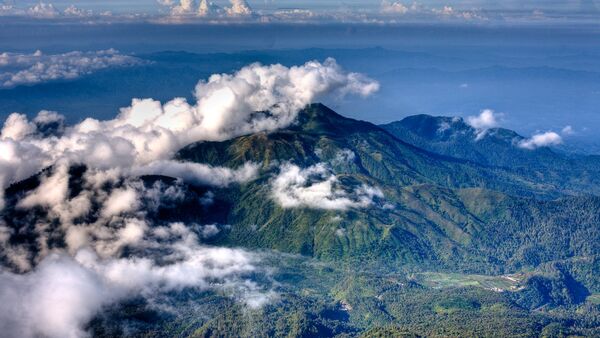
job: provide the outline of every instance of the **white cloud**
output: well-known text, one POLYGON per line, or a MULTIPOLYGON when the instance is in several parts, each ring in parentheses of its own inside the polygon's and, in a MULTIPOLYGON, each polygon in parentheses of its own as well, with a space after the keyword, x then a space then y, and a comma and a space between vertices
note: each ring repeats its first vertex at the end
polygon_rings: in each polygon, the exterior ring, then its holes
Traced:
MULTIPOLYGON (((314 11, 308 9, 292 8, 290 9, 280 9, 276 10, 273 14, 273 18, 279 21, 290 22, 304 22, 317 20, 323 17, 314 11)), ((270 22, 271 18, 263 16, 258 19, 264 22, 270 22)))
POLYGON ((193 0, 180 0, 176 5, 175 3, 171 9, 171 14, 175 16, 184 15, 188 15, 192 14, 195 10, 194 8, 195 4, 193 0))
POLYGON ((239 16, 248 16, 253 14, 252 10, 246 1, 247 0, 230 0, 231 4, 231 6, 227 8, 225 8, 225 12, 230 16, 236 17, 239 16))
POLYGON ((331 163, 334 165, 343 165, 352 163, 355 161, 356 155, 352 150, 348 149, 343 149, 339 151, 338 151, 335 156, 332 160, 331 163))
POLYGON ((436 132, 440 134, 442 134, 448 130, 450 130, 452 127, 451 123, 447 121, 441 121, 439 124, 438 128, 436 132))
POLYGON ((17 14, 19 11, 15 6, 11 4, 3 3, 4 4, 0 4, 0 16, 4 16, 17 15, 17 14))
POLYGON ((148 175, 160 175, 180 178, 191 184, 208 185, 219 187, 225 187, 234 183, 244 183, 252 180, 258 176, 258 165, 250 163, 246 163, 241 167, 234 170, 223 167, 215 167, 199 163, 182 162, 169 160, 156 161, 144 166, 136 166, 131 171, 135 176, 148 175))
POLYGON ((60 165, 51 176, 44 177, 38 188, 19 201, 18 207, 23 208, 31 208, 37 206, 41 206, 50 207, 59 204, 66 199, 68 191, 68 174, 67 176, 68 167, 64 165, 60 165))
POLYGON ((50 337, 82 337, 87 336, 81 327, 89 321, 98 309, 112 300, 115 295, 107 288, 99 277, 70 258, 62 256, 53 256, 42 262, 35 272, 23 275, 18 275, 7 272, 0 273, 0 328, 5 336, 30 338, 43 335, 50 337))
POLYGON ((85 17, 89 17, 93 16, 93 11, 79 8, 74 5, 70 5, 63 11, 63 15, 64 15, 68 17, 77 17, 81 18, 85 17))
POLYGON ((56 112, 43 110, 38 113, 34 120, 35 123, 41 125, 46 125, 55 123, 62 124, 64 123, 64 116, 61 115, 56 112))
POLYGON ((388 20, 388 22, 399 22, 394 19, 401 16, 415 20, 447 20, 470 21, 475 20, 486 21, 489 19, 479 10, 458 10, 451 6, 447 5, 440 8, 429 7, 414 1, 410 6, 406 5, 403 2, 397 1, 382 0, 380 7, 380 13, 384 15, 383 18, 388 20))
POLYGON ((31 7, 26 11, 29 16, 40 18, 54 18, 60 15, 60 12, 50 3, 39 2, 31 7))
POLYGON ((109 217, 132 211, 137 209, 139 205, 138 197, 136 191, 128 186, 127 188, 119 189, 114 190, 105 202, 102 212, 102 217, 109 217))
POLYGON ((494 112, 494 111, 489 109, 485 109, 477 116, 470 116, 466 118, 466 123, 475 129, 476 135, 476 139, 478 140, 482 138, 486 135, 488 129, 495 128, 499 126, 499 115, 494 112))
POLYGON ((561 134, 566 135, 573 135, 575 132, 572 126, 571 125, 567 125, 561 130, 561 134))
POLYGON ((253 284, 245 281, 244 275, 255 270, 253 255, 243 250, 224 248, 213 248, 194 246, 177 251, 178 257, 165 264, 159 265, 149 258, 113 259, 102 260, 89 250, 81 250, 73 257, 62 254, 53 254, 45 258, 33 272, 23 275, 19 275, 4 271, 0 273, 0 328, 5 336, 31 338, 40 336, 51 337, 87 337, 84 327, 102 307, 136 295, 150 297, 157 292, 163 292, 190 287, 200 289, 226 289, 233 287, 244 290, 248 297, 242 300, 253 306, 261 306, 259 295, 262 295, 263 301, 268 299, 269 293, 262 292, 253 284))
POLYGON ((455 14, 453 7, 449 6, 444 6, 443 8, 439 9, 433 9, 432 11, 437 14, 445 16, 451 16, 455 14))
MULTIPOLYGON (((8 118, 0 135, 0 193, 8 185, 50 167, 41 177, 40 185, 20 198, 16 207, 25 209, 38 207, 47 214, 38 217, 30 233, 34 238, 34 251, 26 244, 14 244, 10 240, 14 233, 3 223, 0 228, 0 252, 12 270, 4 267, 0 273, 0 328, 3 332, 20 336, 85 337, 84 326, 102 307, 135 295, 150 297, 156 293, 188 287, 225 290, 230 294, 239 296, 249 306, 260 306, 272 295, 244 275, 255 270, 255 257, 246 251, 202 246, 199 239, 215 236, 221 229, 218 225, 153 224, 145 217, 163 203, 186 198, 180 183, 168 185, 157 183, 148 188, 137 176, 152 174, 169 175, 192 183, 222 187, 254 179, 258 171, 257 165, 248 163, 236 169, 173 161, 172 156, 185 145, 203 140, 223 140, 252 132, 273 130, 291 125, 301 109, 321 96, 333 93, 367 95, 378 89, 378 83, 358 74, 345 72, 330 58, 324 63, 312 61, 297 67, 250 65, 233 74, 215 75, 199 83, 195 92, 197 103, 193 106, 180 97, 164 104, 151 99, 135 100, 113 120, 101 121, 89 118, 74 126, 64 127, 64 117, 44 110, 30 122, 24 115, 14 114, 8 118), (80 180, 77 195, 69 188, 70 168, 75 164, 85 164, 88 169, 80 180), (65 247, 61 249, 54 247, 58 235, 65 247), (126 248, 131 248, 127 257, 123 257, 126 248)), ((338 187, 337 178, 325 177, 330 192, 319 195, 318 188, 289 186, 298 196, 300 203, 319 203, 318 198, 325 198, 327 208, 367 207, 382 192, 366 185, 347 192, 338 187)), ((199 206, 211 204, 215 194, 208 193, 197 201, 199 206)), ((350 154, 340 157, 345 161, 350 154)))
POLYGON ((383 198, 383 193, 377 188, 365 185, 351 189, 345 189, 336 177, 325 164, 321 163, 303 169, 295 165, 287 163, 281 166, 279 174, 272 180, 271 185, 273 197, 278 204, 285 208, 290 208, 305 207, 317 209, 344 210, 351 208, 364 208, 374 204, 374 197, 383 198))
POLYGON ((220 8, 213 3, 206 0, 201 0, 198 7, 197 14, 198 16, 203 17, 208 17, 213 16, 217 14, 220 8))
POLYGON ((0 5, 0 16, 12 16, 40 20, 64 20, 83 19, 87 22, 92 22, 93 19, 97 22, 101 22, 101 19, 105 19, 109 18, 122 20, 135 17, 140 18, 146 16, 139 13, 129 13, 114 17, 110 11, 106 11, 99 13, 95 13, 93 10, 80 8, 72 4, 66 7, 62 10, 53 5, 52 3, 40 2, 28 7, 22 5, 26 5, 26 1, 23 1, 20 6, 5 3, 0 5))
MULTIPOLYGON (((120 168, 152 174, 151 169, 156 169, 156 174, 178 173, 191 180, 195 174, 199 182, 216 173, 198 165, 167 162, 180 148, 192 143, 205 140, 223 140, 250 133, 273 130, 288 126, 294 121, 300 109, 322 96, 333 93, 343 95, 352 93, 367 96, 378 89, 378 83, 359 74, 344 72, 332 58, 323 63, 312 61, 301 66, 287 67, 280 65, 264 66, 256 63, 245 67, 236 73, 215 75, 197 85, 195 92, 197 103, 192 105, 182 98, 177 98, 164 104, 151 99, 134 99, 131 106, 123 109, 114 120, 101 121, 89 118, 74 126, 65 128, 60 135, 45 137, 35 132, 31 124, 20 115, 12 115, 5 124, 0 141, 0 182, 3 186, 30 176, 38 171, 59 161, 85 164, 89 167, 103 169, 120 168)), ((220 171, 228 181, 233 177, 249 178, 251 173, 250 166, 234 175, 224 169, 220 171)), ((38 116, 37 121, 48 118, 47 111, 38 116)), ((53 119, 61 119, 54 114, 53 119)))
POLYGON ((542 133, 533 135, 531 138, 523 140, 519 142, 518 146, 525 149, 533 150, 540 147, 544 147, 554 145, 558 145, 562 143, 562 138, 559 134, 550 131, 542 133))
POLYGON ((126 179, 121 183, 110 173, 95 171, 85 174, 81 185, 83 189, 78 196, 68 197, 68 184, 69 174, 66 166, 58 166, 45 177, 39 187, 23 197, 19 204, 22 208, 40 206, 48 209, 48 217, 39 216, 36 220, 36 228, 29 234, 36 237, 38 248, 32 251, 25 246, 14 245, 9 242, 13 232, 3 225, 0 240, 1 254, 23 274, 17 274, 0 267, 0 329, 9 336, 30 337, 44 336, 53 337, 86 337, 85 325, 104 306, 135 296, 152 297, 157 293, 185 288, 218 289, 245 302, 249 306, 260 306, 272 297, 272 293, 247 278, 246 274, 255 271, 258 258, 248 252, 236 249, 209 247, 200 244, 200 238, 209 238, 219 233, 220 229, 215 223, 202 226, 171 223, 166 226, 150 226, 144 215, 150 208, 142 208, 142 199, 159 199, 153 203, 159 204, 164 200, 184 198, 185 194, 172 185, 166 186, 156 183, 149 189, 134 179, 126 179), (65 248, 49 250, 48 243, 64 233, 65 248), (99 215, 98 219, 92 223, 73 223, 74 218, 89 214, 99 215), (123 186, 108 192, 98 188, 107 184, 123 186), (124 247, 137 248, 137 254, 122 255, 124 247), (59 220, 61 230, 47 228, 55 219, 59 220), (35 257, 34 266, 29 262, 35 257))
POLYGON ((89 18, 95 15, 93 11, 79 8, 74 5, 70 5, 62 11, 55 7, 52 3, 39 2, 29 7, 19 7, 9 4, 0 4, 0 16, 17 16, 38 19, 56 19, 73 17, 80 18, 89 18))
POLYGON ((325 150, 321 148, 316 148, 314 152, 322 161, 327 162, 334 166, 345 165, 352 164, 356 158, 356 154, 352 150, 344 148, 345 149, 336 149, 334 153, 325 150))
POLYGON ((406 14, 410 9, 402 3, 397 1, 393 2, 387 1, 388 0, 383 0, 381 3, 381 12, 387 14, 406 14))
POLYGON ((18 141, 22 139, 26 136, 33 134, 36 130, 35 124, 29 122, 24 114, 13 113, 9 116, 5 122, 3 127, 0 133, 0 139, 7 139, 9 138, 13 140, 18 141))
POLYGON ((476 129, 485 129, 494 128, 498 126, 499 124, 497 116, 494 111, 489 109, 485 109, 477 116, 469 116, 466 121, 469 125, 476 129))
POLYGON ((139 65, 145 62, 137 58, 121 54, 117 51, 112 49, 93 52, 81 52, 77 51, 62 54, 48 55, 38 51, 32 54, 6 53, 0 54, 0 88, 9 88, 22 85, 32 85, 49 81, 74 79, 87 74, 103 69, 111 67, 121 67, 139 65))
POLYGON ((221 8, 208 0, 200 0, 198 4, 193 0, 181 0, 177 1, 173 0, 162 0, 158 2, 162 5, 169 7, 169 18, 167 18, 167 22, 186 22, 186 19, 203 18, 215 19, 240 18, 249 18, 254 12, 245 0, 230 0, 230 7, 221 8))

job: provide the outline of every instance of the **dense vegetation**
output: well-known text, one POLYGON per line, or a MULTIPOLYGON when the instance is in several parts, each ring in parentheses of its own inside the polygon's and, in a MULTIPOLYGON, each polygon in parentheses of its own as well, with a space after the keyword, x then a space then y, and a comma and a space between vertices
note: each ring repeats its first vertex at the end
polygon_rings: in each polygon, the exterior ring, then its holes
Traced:
MULTIPOLYGON (((243 336, 252 337, 275 336, 301 337, 324 336, 355 337, 478 336, 535 336, 596 335, 600 327, 600 277, 600 198, 592 195, 600 191, 600 163, 591 158, 569 158, 544 148, 530 154, 513 146, 513 132, 498 130, 483 143, 474 143, 471 128, 459 123, 460 136, 438 140, 431 128, 441 122, 424 117, 383 129, 369 123, 347 119, 320 105, 312 105, 302 112, 296 124, 284 130, 250 135, 223 142, 207 142, 190 145, 176 156, 181 159, 236 168, 248 161, 261 165, 258 179, 225 189, 213 189, 214 204, 199 209, 196 202, 208 189, 180 183, 166 177, 144 177, 144 184, 181 184, 187 197, 177 204, 167 204, 147 214, 159 223, 173 221, 231 224, 206 243, 264 250, 263 264, 274 268, 269 280, 277 297, 260 309, 249 309, 224 294, 187 290, 159 297, 167 306, 158 309, 137 298, 109 308, 89 325, 94 335, 108 337, 123 335, 152 337, 173 336, 208 337, 243 336), (318 210, 304 207, 283 208, 273 200, 270 182, 278 172, 278 165, 288 161, 303 167, 326 162, 336 176, 347 188, 364 184, 380 188, 385 195, 368 207, 343 210, 318 210), (339 162, 336 157, 342 152, 355 154, 339 162)), ((43 208, 27 214, 14 207, 17 197, 36 187, 40 180, 35 177, 8 188, 3 221, 23 234, 12 239, 35 246, 36 239, 26 230, 35 228, 36 217, 45 217, 43 208)), ((79 167, 71 169, 70 190, 77 190, 78 179, 87 169, 79 167)))
POLYGON ((441 117, 435 117, 427 115, 415 115, 396 122, 380 126, 398 139, 435 153, 466 160, 481 165, 506 168, 519 175, 543 184, 551 185, 563 193, 575 195, 583 193, 589 193, 598 195, 600 184, 600 157, 596 155, 590 156, 568 155, 547 147, 532 149, 519 148, 518 143, 526 139, 514 131, 501 128, 492 128, 484 131, 475 129, 459 118, 441 117), (475 137, 475 135, 486 135, 483 137, 475 137))

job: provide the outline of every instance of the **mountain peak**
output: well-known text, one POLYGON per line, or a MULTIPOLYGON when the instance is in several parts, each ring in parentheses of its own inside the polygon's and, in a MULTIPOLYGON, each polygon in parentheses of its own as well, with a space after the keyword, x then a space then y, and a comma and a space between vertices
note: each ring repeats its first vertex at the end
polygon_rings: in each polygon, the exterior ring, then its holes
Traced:
POLYGON ((296 123, 287 129, 297 131, 314 134, 333 135, 343 135, 354 132, 359 131, 379 130, 378 127, 368 122, 353 119, 345 117, 337 113, 328 107, 321 103, 315 103, 307 106, 299 112, 296 123))
MULTIPOLYGON (((423 114, 409 116, 399 121, 394 122, 381 126, 385 129, 407 129, 416 134, 431 141, 437 142, 459 137, 465 140, 462 141, 482 141, 477 136, 478 130, 467 123, 463 118, 457 117, 435 116, 423 114)), ((512 130, 501 128, 489 128, 486 133, 486 137, 490 138, 486 141, 499 142, 503 142, 511 145, 516 141, 524 139, 521 135, 512 130)))

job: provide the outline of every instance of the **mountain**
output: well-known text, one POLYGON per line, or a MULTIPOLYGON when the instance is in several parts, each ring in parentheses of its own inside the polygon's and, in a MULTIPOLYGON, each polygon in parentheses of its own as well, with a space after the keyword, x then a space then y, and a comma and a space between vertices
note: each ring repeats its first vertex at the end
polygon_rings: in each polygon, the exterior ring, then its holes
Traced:
POLYGON ((354 153, 356 157, 345 170, 373 178, 391 184, 403 186, 417 183, 432 184, 451 188, 474 187, 482 187, 514 194, 537 196, 560 196, 565 188, 554 181, 541 182, 539 177, 527 177, 521 173, 515 173, 513 168, 490 167, 459 158, 433 152, 406 142, 384 129, 370 123, 346 118, 320 104, 310 106, 299 114, 297 124, 283 130, 269 133, 261 133, 245 136, 222 142, 204 142, 191 145, 180 151, 177 157, 182 160, 232 167, 237 167, 248 161, 259 163, 264 167, 268 167, 272 160, 281 161, 291 161, 304 166, 324 162, 329 162, 339 153, 347 149, 354 153))
MULTIPOLYGON (((222 197, 234 206, 224 222, 235 225, 222 239, 224 244, 266 248, 333 260, 373 260, 395 268, 409 264, 420 267, 451 268, 467 272, 490 273, 508 273, 558 260, 583 257, 599 251, 589 238, 598 238, 596 205, 600 206, 600 198, 586 196, 565 197, 552 201, 545 200, 549 193, 558 194, 563 188, 554 181, 547 185, 537 183, 534 176, 521 174, 519 170, 491 167, 422 150, 395 137, 387 131, 372 124, 343 117, 322 105, 312 105, 302 112, 296 125, 275 132, 250 135, 223 142, 206 142, 190 145, 178 153, 180 159, 236 168, 248 161, 259 163, 262 168, 260 178, 222 197), (351 186, 369 185, 380 188, 385 196, 370 207, 345 210, 316 210, 312 208, 283 208, 274 201, 269 183, 277 173, 277 165, 288 160, 303 167, 327 162, 335 175, 351 186), (337 161, 336 156, 345 153, 353 154, 346 162, 337 161), (552 236, 560 234, 564 242, 554 240, 552 236), (542 201, 531 196, 543 196, 542 201)), ((549 150, 540 149, 540 157, 549 156, 549 150)))
POLYGON ((541 147, 533 149, 525 149, 517 145, 526 138, 513 131, 502 128, 492 128, 485 131, 479 131, 469 125, 462 118, 442 117, 437 117, 426 115, 415 115, 396 122, 380 126, 399 139, 405 142, 434 153, 465 160, 485 166, 497 168, 507 168, 512 172, 540 183, 554 186, 563 193, 575 195, 583 193, 599 195, 600 161, 599 156, 568 155, 558 152, 548 147, 541 147))
MULTIPOLYGON (((189 145, 177 153, 176 159, 236 169, 251 161, 259 167, 256 179, 223 188, 186 184, 165 176, 142 176, 143 186, 178 187, 183 198, 155 207, 151 199, 144 200, 145 217, 157 224, 176 222, 225 225, 203 244, 250 249, 264 253, 264 263, 272 272, 270 285, 280 298, 258 310, 250 310, 217 292, 184 291, 163 297, 173 311, 165 311, 140 299, 131 299, 109 308, 89 324, 94 336, 144 335, 149 336, 412 336, 417 335, 530 336, 560 332, 588 335, 600 326, 597 318, 600 308, 595 302, 600 286, 597 272, 600 268, 600 197, 571 193, 580 177, 553 177, 567 174, 551 165, 556 158, 569 159, 546 148, 530 152, 510 148, 511 141, 519 136, 507 130, 493 130, 480 144, 472 139, 472 130, 459 123, 450 135, 437 135, 441 119, 419 116, 395 129, 346 118, 319 103, 306 107, 292 126, 281 130, 248 135, 221 142, 202 142, 189 145), (527 163, 542 162, 533 175, 523 166, 509 165, 514 150, 527 163), (198 202, 210 192, 211 204, 199 206, 198 202), (495 160, 489 149, 507 153, 495 160)), ((63 229, 40 229, 37 222, 51 212, 39 207, 30 212, 16 207, 18 199, 39 186, 41 174, 11 186, 6 192, 6 207, 1 216, 3 222, 15 235, 10 242, 35 252, 42 235, 55 234, 49 249, 65 247, 59 236, 63 229)), ((69 194, 75 196, 88 169, 74 166, 69 175, 69 194)), ((93 205, 89 218, 75 221, 93 223, 102 212, 100 205, 93 205)), ((102 186, 102 195, 121 188, 122 183, 102 186)), ((588 190, 596 191, 597 176, 592 176, 588 190)), ((27 258, 34 262, 39 258, 35 253, 27 258)), ((256 273, 257 283, 265 280, 256 273)))

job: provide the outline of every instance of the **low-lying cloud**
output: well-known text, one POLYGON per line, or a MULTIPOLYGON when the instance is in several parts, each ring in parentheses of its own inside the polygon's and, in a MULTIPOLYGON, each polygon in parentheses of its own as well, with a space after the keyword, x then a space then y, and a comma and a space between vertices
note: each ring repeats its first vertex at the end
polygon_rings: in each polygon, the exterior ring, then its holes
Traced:
POLYGON ((139 65, 147 62, 132 56, 124 55, 115 50, 110 49, 101 51, 89 52, 83 52, 77 51, 61 54, 54 54, 48 55, 38 51, 31 54, 11 53, 0 53, 0 88, 10 88, 23 85, 33 85, 50 81, 63 80, 70 80, 104 69, 111 67, 126 67, 139 65))
POLYGON ((304 169, 289 163, 280 166, 280 173, 271 181, 272 195, 275 201, 284 208, 296 208, 303 207, 316 209, 339 210, 346 210, 352 208, 366 208, 373 204, 375 198, 383 198, 383 193, 380 189, 363 184, 353 188, 345 188, 338 178, 334 175, 326 164, 320 163, 304 169))
POLYGON ((158 293, 189 288, 204 290, 219 290, 231 293, 249 306, 261 306, 273 293, 252 281, 248 274, 254 272, 267 274, 257 267, 258 257, 246 250, 211 247, 202 244, 202 240, 212 237, 228 226, 211 223, 204 225, 175 222, 159 222, 145 216, 161 206, 180 202, 189 197, 184 185, 176 183, 164 184, 159 181, 149 186, 137 178, 125 177, 111 171, 88 170, 79 181, 81 191, 74 197, 68 183, 73 179, 66 165, 58 165, 41 178, 40 186, 23 195, 15 207, 22 210, 39 210, 35 220, 35 227, 28 230, 28 236, 33 238, 34 249, 24 243, 12 242, 13 228, 0 224, 0 242, 2 260, 10 265, 0 271, 0 328, 10 336, 31 337, 83 337, 85 324, 104 307, 131 297, 141 296, 149 299, 158 293), (64 247, 56 247, 57 237, 64 247))
POLYGON ((489 129, 499 127, 499 120, 498 120, 500 116, 493 111, 494 110, 486 109, 476 116, 470 116, 466 118, 466 123, 475 129, 476 139, 479 140, 484 137, 489 129))
POLYGON ((550 131, 546 132, 533 135, 531 138, 523 140, 518 143, 518 146, 525 149, 532 150, 536 149, 540 147, 544 147, 561 144, 563 141, 561 136, 555 132, 550 131))
POLYGON ((156 161, 144 166, 137 166, 132 168, 131 173, 136 176, 149 175, 160 175, 179 178, 188 183, 198 185, 206 185, 218 187, 226 187, 234 183, 243 183, 248 182, 257 177, 259 168, 257 164, 248 162, 239 168, 233 169, 222 167, 216 167, 200 163, 184 162, 169 160, 163 160, 161 161, 156 161))
MULTIPOLYGON (((184 243, 180 241, 172 245, 175 249, 171 258, 159 265, 153 259, 141 257, 133 258, 117 258, 101 259, 90 249, 82 249, 72 256, 55 252, 44 258, 34 271, 21 275, 5 271, 0 273, 0 328, 5 336, 20 337, 87 337, 84 327, 101 308, 122 300, 140 295, 150 297, 157 292, 164 292, 192 287, 200 290, 217 289, 226 289, 233 286, 246 289, 249 306, 260 306, 262 301, 267 301, 269 296, 267 292, 262 299, 255 296, 260 290, 253 284, 244 282, 244 275, 256 270, 254 263, 256 259, 251 253, 237 249, 203 247, 186 238, 184 243)), ((182 237, 191 235, 184 232, 182 237)))

